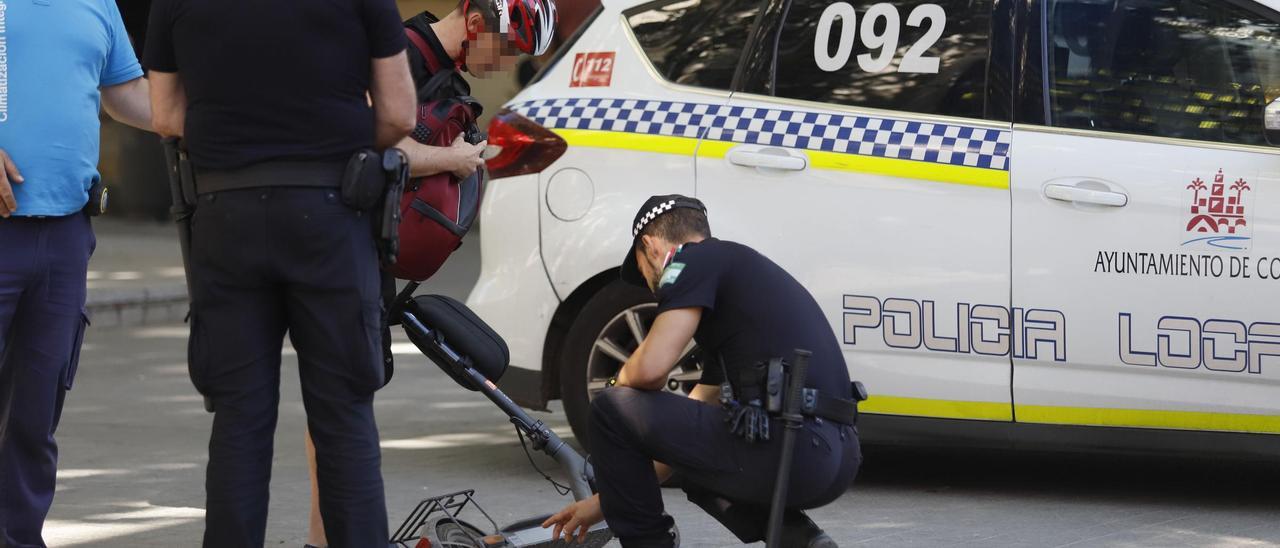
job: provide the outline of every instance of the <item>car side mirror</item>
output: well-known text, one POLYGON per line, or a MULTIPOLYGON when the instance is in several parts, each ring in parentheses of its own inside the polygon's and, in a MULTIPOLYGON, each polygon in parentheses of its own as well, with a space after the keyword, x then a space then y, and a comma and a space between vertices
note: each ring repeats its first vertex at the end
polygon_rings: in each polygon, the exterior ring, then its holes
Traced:
POLYGON ((1266 138, 1269 143, 1274 146, 1280 146, 1280 96, 1271 100, 1265 108, 1264 113, 1264 126, 1266 138))

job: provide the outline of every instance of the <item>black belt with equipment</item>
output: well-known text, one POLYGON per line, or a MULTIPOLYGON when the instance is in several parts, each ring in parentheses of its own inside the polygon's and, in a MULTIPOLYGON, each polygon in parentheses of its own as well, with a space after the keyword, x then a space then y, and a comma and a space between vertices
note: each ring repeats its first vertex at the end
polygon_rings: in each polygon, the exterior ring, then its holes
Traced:
POLYGON ((856 425, 858 414, 858 402, 866 399, 867 395, 862 383, 853 380, 852 384, 855 400, 849 400, 827 396, 815 389, 807 388, 802 390, 803 399, 802 408, 802 415, 811 416, 847 425, 856 425))
MULTIPOLYGON (((726 421, 730 426, 731 431, 750 442, 770 440, 769 419, 780 415, 784 409, 784 396, 788 391, 791 380, 790 363, 782 358, 775 358, 740 370, 737 380, 731 378, 721 385, 721 403, 727 411, 726 421)), ((858 402, 867 399, 867 393, 862 383, 855 381, 850 384, 854 399, 850 400, 828 395, 817 389, 803 388, 800 393, 803 399, 800 410, 802 415, 848 425, 856 425, 858 416, 858 402)))
MULTIPOLYGON (((198 201, 197 194, 261 187, 321 187, 340 188, 345 205, 361 212, 370 212, 381 261, 385 264, 394 264, 398 251, 399 205, 409 173, 408 159, 400 149, 389 149, 380 154, 370 150, 359 151, 347 162, 266 162, 235 170, 196 170, 178 138, 163 139, 172 203, 170 213, 178 228, 184 270, 190 280, 191 221, 198 201)), ((91 215, 98 214, 105 208, 106 194, 100 185, 96 185, 86 212, 91 215)), ((205 397, 205 406, 208 411, 214 412, 212 399, 205 397)))
POLYGON ((203 194, 266 187, 308 187, 337 188, 342 186, 346 162, 267 161, 235 169, 220 169, 216 170, 196 169, 191 187, 197 194, 203 194))
MULTIPOLYGON (((315 187, 339 189, 344 204, 357 211, 370 214, 374 235, 377 241, 381 260, 384 265, 393 265, 396 261, 399 243, 400 201, 409 173, 408 159, 402 151, 392 148, 381 153, 368 149, 357 152, 346 162, 271 161, 231 170, 213 170, 169 169, 186 208, 194 208, 197 194, 265 187, 315 187)), ((167 154, 176 158, 181 154, 176 141, 168 144, 167 154)))

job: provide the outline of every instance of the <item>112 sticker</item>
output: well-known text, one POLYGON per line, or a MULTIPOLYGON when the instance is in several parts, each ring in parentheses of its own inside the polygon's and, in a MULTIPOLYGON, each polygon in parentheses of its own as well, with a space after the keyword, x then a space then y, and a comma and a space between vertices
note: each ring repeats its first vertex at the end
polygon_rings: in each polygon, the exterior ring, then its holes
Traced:
POLYGON ((611 78, 615 61, 615 52, 588 52, 576 54, 571 76, 570 87, 608 87, 611 83, 611 78))

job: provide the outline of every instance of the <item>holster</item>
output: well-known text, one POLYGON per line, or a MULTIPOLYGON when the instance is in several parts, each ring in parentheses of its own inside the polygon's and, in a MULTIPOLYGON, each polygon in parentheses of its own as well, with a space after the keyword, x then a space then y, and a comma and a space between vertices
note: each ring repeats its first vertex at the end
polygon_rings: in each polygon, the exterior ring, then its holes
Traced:
POLYGON ((384 196, 386 184, 386 179, 382 171, 381 156, 375 151, 366 149, 355 152, 348 162, 341 183, 341 196, 344 204, 353 209, 364 212, 372 209, 380 203, 384 196))
MULTIPOLYGON (((195 171, 186 152, 182 148, 179 139, 170 137, 162 141, 165 157, 171 197, 171 216, 178 228, 179 243, 184 270, 186 274, 189 301, 192 275, 190 267, 191 221, 197 202, 195 171)), ((213 400, 205 395, 204 404, 206 411, 214 412, 213 400)))
POLYGON ((359 151, 352 156, 348 163, 341 182, 341 195, 345 205, 358 211, 371 213, 372 228, 379 252, 380 260, 384 267, 395 264, 399 249, 400 198, 403 194, 409 171, 409 161, 401 150, 393 148, 380 153, 367 149, 359 151))
MULTIPOLYGON (((781 358, 774 358, 739 370, 735 378, 721 385, 721 402, 727 411, 726 422, 730 423, 731 431, 749 441, 769 441, 769 426, 768 417, 776 417, 782 414, 784 399, 790 381, 789 362, 781 358)), ((861 382, 853 381, 851 387, 854 399, 849 400, 824 394, 819 390, 811 388, 803 388, 802 414, 847 425, 856 425, 858 413, 857 403, 867 399, 867 393, 861 382)))
POLYGON ((380 205, 381 215, 374 216, 376 237, 381 261, 384 267, 390 267, 396 263, 399 250, 399 227, 401 220, 401 199, 404 194, 409 177, 409 161, 404 152, 399 149, 393 148, 384 152, 381 165, 384 178, 386 182, 380 205))
POLYGON ((740 369, 736 379, 730 379, 730 383, 739 401, 764 406, 765 388, 769 362, 762 362, 740 369))
POLYGON ((765 441, 770 440, 770 415, 767 406, 765 383, 768 375, 768 362, 762 362, 739 370, 735 378, 725 377, 729 379, 721 387, 721 402, 726 412, 725 420, 731 432, 748 442, 765 441))
POLYGON ((95 217, 103 215, 107 211, 109 196, 109 188, 100 180, 96 180, 88 191, 88 201, 83 209, 84 213, 90 217, 95 217))

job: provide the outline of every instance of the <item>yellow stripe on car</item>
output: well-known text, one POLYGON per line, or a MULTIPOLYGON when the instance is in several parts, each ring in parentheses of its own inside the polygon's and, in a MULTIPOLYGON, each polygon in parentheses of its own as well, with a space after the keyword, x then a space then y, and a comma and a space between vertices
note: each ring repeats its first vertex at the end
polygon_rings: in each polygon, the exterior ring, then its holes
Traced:
MULTIPOLYGON (((999 189, 1009 189, 1009 175, 1008 171, 890 158, 808 150, 802 151, 809 159, 811 168, 880 175, 953 184, 999 189)), ((595 130, 554 129, 570 146, 627 150, 687 156, 698 155, 709 158, 722 158, 736 143, 717 141, 703 141, 699 149, 699 140, 694 138, 662 136, 595 130)))
POLYGON ((874 395, 859 405, 860 412, 872 414, 1009 422, 1013 420, 1015 410, 1017 423, 1034 424, 1140 428, 1274 434, 1280 434, 1280 416, 1274 415, 1167 410, 1155 410, 1032 405, 949 400, 874 395))
MULTIPOLYGON (((811 168, 880 175, 938 182, 1001 189, 1009 189, 1009 175, 1008 171, 899 159, 822 151, 800 150, 808 157, 811 168)), ((729 149, 733 148, 737 143, 714 141, 702 142, 698 155, 711 158, 723 158, 729 149)))
POLYGON ((873 394, 869 399, 859 404, 860 413, 913 416, 936 418, 963 419, 997 421, 1012 421, 1011 405, 1004 403, 944 400, 877 395, 873 394))
POLYGON ((697 150, 699 140, 695 138, 676 137, 595 130, 555 129, 551 131, 562 137, 570 146, 628 150, 687 156, 693 156, 697 150))
POLYGON ((1272 415, 1161 410, 1062 407, 1057 406, 1015 405, 1018 422, 1026 423, 1123 427, 1278 434, 1280 430, 1280 416, 1272 415))

